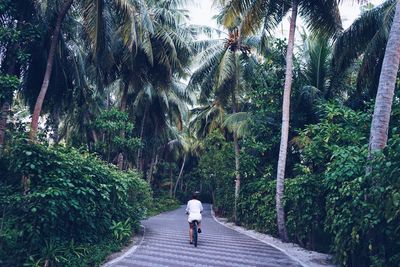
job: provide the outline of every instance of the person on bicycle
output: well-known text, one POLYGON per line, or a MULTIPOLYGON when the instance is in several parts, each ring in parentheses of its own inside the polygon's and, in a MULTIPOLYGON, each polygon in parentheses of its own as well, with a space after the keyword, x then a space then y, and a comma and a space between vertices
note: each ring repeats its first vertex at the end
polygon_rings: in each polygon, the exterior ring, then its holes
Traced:
POLYGON ((198 233, 201 233, 201 223, 202 217, 201 212, 203 211, 203 207, 202 204, 198 199, 199 192, 196 192, 192 194, 192 199, 188 201, 186 209, 186 213, 188 214, 189 229, 189 233, 190 243, 191 245, 193 242, 193 233, 194 221, 198 221, 198 233))

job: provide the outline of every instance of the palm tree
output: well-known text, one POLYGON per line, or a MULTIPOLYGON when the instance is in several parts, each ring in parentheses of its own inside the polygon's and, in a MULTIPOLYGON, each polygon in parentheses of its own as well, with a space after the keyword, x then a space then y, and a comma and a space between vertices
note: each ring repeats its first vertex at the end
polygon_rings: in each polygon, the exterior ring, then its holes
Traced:
MULTIPOLYGON (((129 1, 121 0, 116 0, 112 2, 81 0, 76 3, 76 8, 82 12, 83 23, 86 32, 86 36, 92 56, 92 59, 97 71, 97 86, 100 91, 103 87, 103 83, 111 83, 109 74, 113 65, 110 50, 110 33, 114 31, 110 22, 112 17, 110 14, 111 10, 117 13, 119 17, 125 19, 125 26, 121 32, 127 46, 135 47, 139 43, 142 36, 138 33, 142 31, 143 27, 148 26, 149 16, 146 10, 144 0, 138 0, 129 1)), ((46 68, 41 88, 37 98, 32 117, 31 125, 30 138, 35 139, 38 127, 38 122, 39 118, 52 75, 54 60, 61 33, 61 25, 68 12, 73 4, 73 0, 66 0, 63 4, 57 14, 56 22, 51 36, 51 43, 48 54, 46 68)), ((40 3, 42 6, 46 3, 40 3)))
POLYGON ((356 77, 356 91, 347 93, 349 97, 348 101, 351 106, 355 108, 362 108, 365 104, 376 96, 376 91, 378 87, 380 73, 391 26, 395 12, 397 0, 388 0, 378 6, 364 11, 359 18, 354 21, 351 26, 338 36, 334 44, 334 48, 332 58, 332 77, 329 92, 335 94, 348 91, 344 82, 347 78, 350 69, 358 59, 360 61, 356 77))
POLYGON ((331 70, 330 69, 332 45, 332 39, 326 36, 327 35, 313 33, 309 34, 304 33, 302 36, 303 38, 304 45, 302 48, 303 52, 301 56, 303 57, 304 63, 303 68, 301 69, 305 79, 306 79, 307 87, 313 87, 318 93, 321 97, 326 99, 330 98, 329 86, 331 70))
MULTIPOLYGON (((21 52, 25 52, 30 43, 26 44, 18 34, 18 38, 10 38, 7 34, 3 34, 0 38, 0 49, 1 53, 0 66, 0 143, 0 150, 3 145, 5 140, 5 133, 8 115, 13 98, 13 94, 19 85, 19 78, 21 75, 21 70, 26 64, 22 62, 19 62, 17 54, 21 52)), ((26 34, 25 31, 29 30, 31 23, 34 24, 33 18, 35 17, 35 9, 31 1, 12 1, 5 5, 0 12, 0 23, 2 28, 6 33, 10 31, 20 32, 26 34)))
MULTIPOLYGON (((159 154, 160 150, 171 140, 178 139, 178 131, 182 131, 182 122, 187 115, 188 111, 188 105, 190 102, 186 97, 186 92, 181 82, 176 80, 175 80, 167 90, 153 87, 149 88, 149 95, 145 96, 141 99, 140 108, 146 112, 146 118, 146 129, 141 129, 141 137, 143 141, 147 135, 147 139, 151 138, 153 141, 144 143, 148 151, 152 151, 148 176, 148 180, 151 181, 153 173, 152 172, 158 162, 159 154), (146 132, 145 135, 142 133, 146 132)), ((139 164, 141 164, 140 159, 139 160, 139 164)))
POLYGON ((169 143, 172 148, 176 148, 180 153, 180 158, 182 158, 182 162, 178 176, 175 183, 172 196, 173 195, 175 198, 178 186, 178 185, 182 177, 187 160, 192 156, 197 156, 202 144, 200 139, 196 138, 193 131, 189 128, 189 124, 184 124, 183 131, 179 134, 177 139, 171 140, 169 143))
MULTIPOLYGON (((283 95, 282 114, 281 142, 280 146, 277 171, 277 187, 276 198, 277 220, 279 234, 282 240, 288 241, 286 228, 283 201, 284 183, 289 129, 290 107, 290 98, 292 81, 293 59, 293 52, 297 15, 300 14, 308 25, 310 29, 316 32, 324 32, 330 34, 334 34, 341 29, 341 22, 336 0, 320 0, 316 1, 306 0, 293 0, 289 3, 284 3, 276 1, 256 0, 245 1, 233 0, 229 2, 224 11, 223 21, 228 27, 235 23, 234 17, 240 14, 243 20, 241 23, 242 33, 247 34, 256 32, 261 27, 268 31, 279 22, 286 13, 291 9, 290 23, 287 52, 286 57, 286 67, 284 91, 283 95)), ((222 3, 227 2, 223 0, 222 3)))
POLYGON ((384 59, 382 64, 382 68, 380 76, 378 90, 376 98, 370 134, 369 149, 369 153, 370 155, 375 152, 383 149, 387 144, 389 124, 394 91, 400 62, 400 1, 397 1, 395 14, 389 35, 389 38, 386 47, 384 59))
POLYGON ((303 115, 294 117, 295 121, 293 122, 297 127, 301 127, 306 124, 315 123, 319 120, 316 111, 316 106, 321 103, 333 98, 338 99, 343 95, 334 94, 330 91, 331 75, 331 54, 333 40, 326 35, 313 33, 309 34, 305 32, 301 34, 304 43, 299 48, 299 55, 298 60, 301 62, 299 76, 304 82, 304 86, 298 88, 292 98, 292 109, 295 114, 305 114, 303 115))
POLYGON ((20 79, 23 70, 29 66, 29 62, 17 55, 32 54, 32 48, 37 41, 33 33, 32 28, 39 24, 38 13, 34 1, 28 0, 17 0, 15 1, 10 1, 4 5, 0 12, 0 23, 2 28, 8 31, 17 33, 15 38, 10 38, 10 35, 4 33, 0 39, 0 48, 1 52, 0 69, 0 74, 1 78, 0 85, 1 89, 0 98, 0 148, 3 144, 5 139, 5 131, 7 123, 7 119, 13 100, 14 91, 20 86, 20 79))
MULTIPOLYGON (((143 140, 146 123, 149 123, 149 118, 154 115, 149 113, 156 111, 160 124, 156 125, 161 132, 165 124, 165 120, 159 119, 165 117, 165 112, 169 111, 169 115, 180 114, 180 112, 170 112, 178 106, 182 111, 184 104, 179 100, 190 101, 185 91, 177 80, 188 76, 188 66, 194 53, 193 45, 195 37, 200 31, 188 25, 187 11, 181 8, 184 1, 175 1, 166 0, 162 1, 146 1, 146 9, 151 18, 146 27, 141 30, 142 39, 136 45, 134 49, 125 49, 124 45, 119 45, 118 52, 115 57, 123 83, 120 92, 120 110, 134 110, 140 127, 140 140, 143 140), (167 104, 171 101, 171 105, 167 104)), ((139 148, 137 154, 137 161, 136 166, 139 170, 143 170, 142 155, 143 148, 139 148)), ((125 27, 124 22, 119 30, 123 32, 125 27)), ((174 118, 179 122, 180 118, 174 118)))
MULTIPOLYGON (((202 62, 199 67, 193 74, 189 83, 188 87, 191 91, 196 89, 200 91, 200 103, 205 103, 209 104, 207 113, 216 114, 215 111, 223 110, 222 114, 229 108, 234 114, 240 111, 241 94, 246 88, 246 81, 245 77, 246 73, 251 73, 250 69, 254 67, 256 60, 251 56, 250 49, 253 47, 259 48, 261 44, 261 38, 242 38, 240 31, 238 27, 234 27, 229 30, 228 35, 226 39, 215 39, 208 42, 205 49, 199 56, 199 61, 202 62), (212 104, 208 103, 211 98, 212 104)), ((236 223, 237 217, 237 205, 240 189, 240 150, 237 132, 233 130, 233 140, 235 155, 235 199, 234 218, 236 223)), ((214 124, 216 121, 210 120, 214 124)), ((206 44, 202 41, 201 45, 206 44)), ((208 114, 205 119, 208 120, 208 114)))
POLYGON ((72 0, 65 1, 60 10, 57 17, 56 23, 54 27, 51 39, 51 43, 48 55, 45 74, 44 76, 42 85, 35 105, 34 110, 32 117, 30 135, 30 139, 35 140, 38 127, 38 123, 40 114, 45 96, 50 82, 51 75, 53 68, 54 59, 58 43, 61 30, 61 25, 63 21, 73 2, 72 0))

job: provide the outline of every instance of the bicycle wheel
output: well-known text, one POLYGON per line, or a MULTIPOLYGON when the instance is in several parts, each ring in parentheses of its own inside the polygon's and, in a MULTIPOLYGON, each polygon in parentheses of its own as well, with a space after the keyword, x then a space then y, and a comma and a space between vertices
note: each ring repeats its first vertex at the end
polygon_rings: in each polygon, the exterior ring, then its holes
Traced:
POLYGON ((193 234, 193 242, 195 247, 197 247, 198 235, 197 221, 194 221, 193 234))

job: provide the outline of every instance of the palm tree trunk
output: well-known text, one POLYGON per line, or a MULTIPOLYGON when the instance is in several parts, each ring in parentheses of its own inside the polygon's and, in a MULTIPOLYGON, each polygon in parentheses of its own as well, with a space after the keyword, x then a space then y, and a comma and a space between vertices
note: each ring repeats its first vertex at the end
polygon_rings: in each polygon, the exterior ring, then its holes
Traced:
POLYGON ((382 149, 386 146, 388 138, 388 134, 390 117, 398 69, 399 69, 400 57, 400 1, 397 1, 395 14, 391 28, 386 48, 379 81, 373 116, 370 130, 369 151, 369 158, 373 153, 382 149))
POLYGON ((152 158, 150 163, 150 167, 148 171, 147 180, 150 185, 153 180, 153 175, 154 169, 158 163, 158 159, 159 157, 158 152, 156 146, 153 151, 153 153, 152 158))
MULTIPOLYGON (((149 107, 147 103, 145 109, 145 110, 143 115, 141 127, 140 136, 140 142, 142 142, 144 133, 145 124, 149 107)), ((140 172, 141 171, 143 170, 142 161, 142 147, 140 147, 138 148, 137 159, 137 168, 140 172)))
POLYGON ((147 181, 149 185, 151 182, 151 178, 153 166, 155 159, 155 150, 153 150, 152 157, 151 156, 150 166, 147 173, 147 181))
POLYGON ((121 151, 118 155, 117 160, 117 164, 118 170, 122 171, 123 169, 124 163, 124 159, 123 154, 121 151))
POLYGON ((2 105, 0 117, 0 150, 4 144, 5 138, 5 133, 7 121, 8 114, 10 109, 10 105, 6 100, 2 105))
POLYGON ((234 210, 234 220, 236 224, 237 222, 237 205, 239 197, 240 189, 240 178, 241 180, 240 173, 240 149, 239 147, 237 134, 235 131, 233 134, 234 143, 235 157, 235 177, 235 191, 234 210))
POLYGON ((288 242, 287 232, 285 224, 285 215, 283 203, 284 189, 284 183, 286 163, 289 129, 290 107, 290 100, 293 70, 293 52, 295 35, 295 31, 298 7, 298 0, 292 0, 292 12, 290 22, 290 26, 286 59, 286 64, 285 81, 283 98, 282 113, 281 139, 277 171, 276 198, 277 225, 280 238, 285 242, 288 242))
POLYGON ((176 195, 177 187, 180 180, 182 176, 186 160, 187 155, 185 153, 184 156, 180 171, 177 179, 175 185, 173 193, 174 198, 176 195))
MULTIPOLYGON (((124 83, 124 87, 123 92, 121 98, 120 106, 120 110, 121 112, 125 112, 126 110, 128 93, 129 85, 128 83, 124 83)), ((117 163, 118 169, 122 171, 123 170, 124 162, 124 156, 123 151, 120 151, 118 155, 117 163)), ((120 136, 123 140, 125 137, 125 131, 121 129, 120 136)))
MULTIPOLYGON (((234 222, 237 223, 237 204, 239 199, 240 187, 240 179, 241 181, 240 172, 240 147, 239 147, 237 134, 234 130, 233 135, 234 146, 235 156, 235 193, 234 198, 235 196, 234 203, 234 210, 233 214, 234 218, 234 222)), ((232 112, 233 114, 237 113, 237 103, 235 93, 233 91, 232 96, 233 107, 232 112)))
POLYGON ((170 172, 169 177, 170 175, 169 179, 170 177, 170 190, 169 190, 170 192, 169 193, 171 198, 173 195, 173 170, 172 166, 170 166, 170 170, 169 170, 170 172))
POLYGON ((148 182, 150 186, 153 180, 153 175, 154 169, 158 162, 158 151, 157 142, 158 130, 158 126, 156 123, 154 131, 154 137, 153 150, 152 159, 150 164, 150 168, 148 174, 148 182))
POLYGON ((120 107, 120 111, 125 112, 126 110, 128 94, 129 85, 128 83, 124 83, 124 87, 121 98, 120 107))
MULTIPOLYGON (((8 114, 9 114, 11 106, 13 99, 12 92, 10 95, 6 96, 6 98, 3 102, 1 107, 0 120, 0 153, 5 141, 5 134, 7 123, 8 114)), ((12 75, 19 77, 20 75, 16 73, 17 67, 17 57, 16 52, 18 51, 18 47, 19 47, 18 43, 13 43, 15 44, 12 44, 10 49, 6 50, 11 52, 10 53, 6 53, 6 56, 3 63, 3 66, 6 71, 7 74, 12 75)), ((21 29, 21 24, 19 20, 17 24, 17 29, 21 29)))
POLYGON ((95 143, 99 142, 98 141, 98 137, 96 131, 92 129, 91 132, 94 144, 95 143))
POLYGON ((56 49, 58 42, 61 29, 61 25, 67 13, 73 2, 73 0, 66 0, 59 13, 57 18, 56 23, 51 39, 51 43, 47 61, 46 69, 43 81, 39 95, 38 95, 34 110, 32 117, 30 135, 30 140, 35 140, 37 132, 38 126, 38 122, 44 100, 49 84, 51 76, 54 60, 56 49))
POLYGON ((59 106, 55 105, 53 108, 52 121, 52 128, 53 132, 51 136, 54 142, 54 143, 58 145, 60 140, 59 128, 60 120, 60 110, 59 106))

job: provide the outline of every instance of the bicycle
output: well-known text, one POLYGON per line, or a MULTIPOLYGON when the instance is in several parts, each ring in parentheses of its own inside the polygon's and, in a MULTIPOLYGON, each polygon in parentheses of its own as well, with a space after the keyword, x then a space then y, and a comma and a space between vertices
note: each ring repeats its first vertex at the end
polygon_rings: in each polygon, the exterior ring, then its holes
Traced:
POLYGON ((198 239, 198 222, 199 221, 195 220, 193 222, 193 243, 195 247, 197 247, 198 239))

